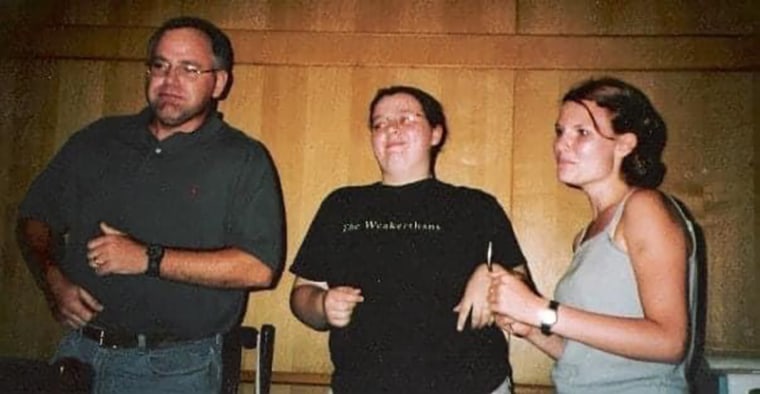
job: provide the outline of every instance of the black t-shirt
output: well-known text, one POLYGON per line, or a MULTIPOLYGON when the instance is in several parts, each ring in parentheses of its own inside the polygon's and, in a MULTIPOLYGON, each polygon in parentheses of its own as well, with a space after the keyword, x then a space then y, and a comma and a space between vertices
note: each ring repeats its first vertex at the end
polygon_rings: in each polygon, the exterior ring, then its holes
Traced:
POLYGON ((197 130, 190 133, 177 133, 159 143, 147 128, 152 113, 147 109, 136 115, 103 118, 73 135, 31 186, 20 208, 19 216, 45 221, 55 231, 67 234, 67 244, 59 266, 68 278, 94 295, 105 307, 91 323, 106 329, 131 333, 168 334, 183 338, 199 338, 226 331, 239 322, 247 290, 214 288, 138 275, 119 275, 97 276, 87 264, 87 241, 102 234, 97 223, 105 222, 144 243, 156 243, 168 247, 197 250, 212 250, 227 247, 237 247, 256 256, 277 271, 282 264, 283 217, 282 201, 274 166, 261 143, 230 127, 214 114, 197 130))
POLYGON ((330 332, 330 352, 335 369, 332 384, 335 393, 487 393, 496 388, 510 372, 507 344, 502 333, 494 327, 456 332, 457 314, 451 310, 462 297, 468 280, 477 265, 485 261, 488 242, 493 242, 493 260, 509 268, 526 263, 509 220, 495 199, 482 191, 449 185, 433 179, 393 188, 379 184, 340 189, 330 194, 322 204, 305 238, 291 269, 294 274, 309 280, 327 282, 331 287, 345 285, 360 288, 365 300, 355 308, 350 324, 344 328, 332 328, 330 332))

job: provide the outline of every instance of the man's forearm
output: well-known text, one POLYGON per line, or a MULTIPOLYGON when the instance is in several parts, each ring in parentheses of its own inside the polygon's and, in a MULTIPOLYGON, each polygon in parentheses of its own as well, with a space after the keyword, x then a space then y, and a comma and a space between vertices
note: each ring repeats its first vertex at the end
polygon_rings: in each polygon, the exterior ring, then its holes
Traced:
POLYGON ((236 288, 265 288, 271 286, 275 276, 273 269, 256 257, 237 248, 227 248, 214 251, 193 251, 177 249, 166 249, 165 253, 160 266, 160 276, 163 278, 183 282, 193 283, 211 287, 236 288))
POLYGON ((62 247, 63 241, 63 236, 54 232, 47 224, 41 221, 33 219, 20 219, 17 224, 17 240, 24 259, 37 284, 43 291, 47 291, 48 287, 45 276, 47 269, 58 266, 59 251, 62 247))

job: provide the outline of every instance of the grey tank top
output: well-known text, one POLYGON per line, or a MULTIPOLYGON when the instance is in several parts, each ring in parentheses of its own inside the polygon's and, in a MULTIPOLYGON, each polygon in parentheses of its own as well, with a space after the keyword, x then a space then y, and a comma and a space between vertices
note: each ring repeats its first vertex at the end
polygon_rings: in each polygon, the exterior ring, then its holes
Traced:
MULTIPOLYGON (((651 394, 656 393, 687 393, 685 370, 694 350, 696 319, 697 284, 696 277, 696 239, 693 225, 675 201, 669 197, 683 219, 691 239, 691 253, 688 259, 688 289, 691 338, 686 357, 680 364, 674 364, 640 361, 604 352, 575 341, 567 340, 562 354, 551 373, 558 394, 578 393, 590 394, 601 393, 651 394)), ((626 317, 641 318, 643 314, 634 273, 629 256, 614 244, 613 236, 630 193, 616 208, 613 218, 603 231, 577 245, 570 267, 556 286, 555 299, 561 303, 581 309, 598 313, 626 317)), ((584 239, 586 229, 580 238, 584 239)))

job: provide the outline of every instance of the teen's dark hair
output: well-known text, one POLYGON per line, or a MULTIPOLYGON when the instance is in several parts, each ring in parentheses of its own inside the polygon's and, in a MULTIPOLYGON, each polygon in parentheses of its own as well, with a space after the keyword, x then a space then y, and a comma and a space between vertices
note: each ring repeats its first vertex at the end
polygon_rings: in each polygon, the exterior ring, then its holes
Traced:
POLYGON ((226 34, 212 23, 204 19, 186 16, 169 19, 165 22, 153 33, 148 42, 147 51, 147 55, 149 59, 154 55, 155 48, 164 33, 170 30, 185 28, 192 28, 202 32, 209 38, 214 56, 214 68, 224 70, 231 74, 232 69, 234 62, 234 53, 229 39, 226 34))
MULTIPOLYGON (((662 160, 662 155, 667 139, 667 127, 661 116, 644 93, 633 85, 612 77, 605 77, 597 79, 590 79, 582 82, 568 91, 562 98, 562 102, 575 102, 587 108, 583 101, 590 101, 607 110, 611 115, 611 122, 614 133, 620 135, 627 133, 633 133, 637 138, 637 145, 623 160, 621 168, 626 183, 632 186, 647 188, 657 188, 662 182, 666 172, 666 167, 662 160)), ((598 126, 595 118, 589 112, 595 125, 598 126)))
POLYGON ((447 138, 448 132, 448 128, 442 104, 434 97, 430 94, 418 88, 410 86, 397 85, 379 89, 376 93, 369 106, 368 127, 372 129, 372 115, 377 104, 383 97, 399 94, 407 94, 415 98, 421 106, 425 117, 432 128, 440 126, 442 130, 441 142, 431 149, 431 173, 434 169, 435 161, 443 146, 447 138))

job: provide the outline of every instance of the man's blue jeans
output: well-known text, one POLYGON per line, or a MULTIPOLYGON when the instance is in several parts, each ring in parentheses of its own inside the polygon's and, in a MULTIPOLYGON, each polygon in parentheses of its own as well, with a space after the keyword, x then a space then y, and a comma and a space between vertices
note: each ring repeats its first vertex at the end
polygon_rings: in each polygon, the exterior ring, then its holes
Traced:
POLYGON ((174 346, 151 349, 141 346, 125 349, 102 348, 94 341, 81 335, 80 331, 72 331, 62 339, 54 358, 73 357, 90 364, 95 372, 93 392, 97 394, 126 393, 218 393, 221 387, 222 373, 222 363, 221 359, 222 335, 194 341, 183 342, 174 346))

